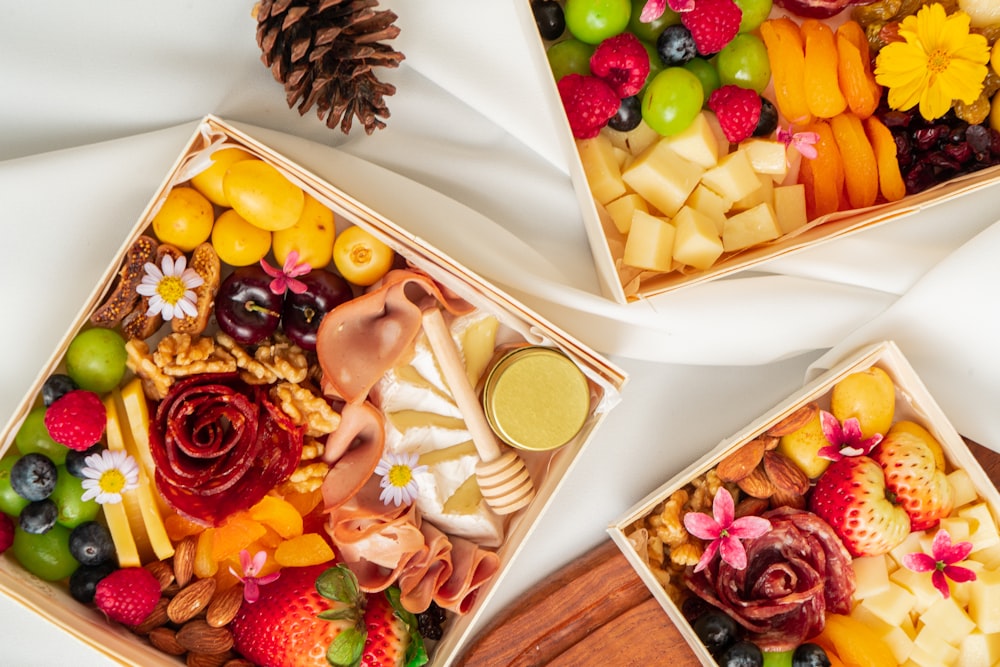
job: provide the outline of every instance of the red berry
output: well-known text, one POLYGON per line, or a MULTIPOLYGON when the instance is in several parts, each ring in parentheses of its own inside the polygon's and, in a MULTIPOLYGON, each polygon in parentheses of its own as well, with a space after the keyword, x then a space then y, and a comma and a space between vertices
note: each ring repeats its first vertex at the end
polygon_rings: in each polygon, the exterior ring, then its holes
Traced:
POLYGON ((84 451, 99 441, 104 431, 106 423, 106 410, 99 396, 94 392, 83 390, 75 390, 67 393, 53 403, 45 412, 44 423, 52 439, 76 451, 84 451))
POLYGON ((620 104, 620 99, 610 86, 602 80, 595 77, 576 74, 569 74, 559 79, 558 88, 574 137, 583 139, 595 137, 615 114, 620 104))
POLYGON ((14 523, 8 514, 0 513, 0 553, 4 552, 12 545, 15 531, 14 523))
POLYGON ((760 96, 752 90, 729 84, 716 89, 709 97, 708 106, 716 115, 727 139, 732 143, 737 143, 751 136, 757 127, 761 115, 762 105, 760 96))
POLYGON ((682 23, 691 33, 699 53, 703 55, 709 55, 717 53, 737 35, 742 17, 742 9, 732 0, 697 0, 694 7, 691 11, 680 13, 682 23))
POLYGON ((114 571, 98 583, 95 591, 94 602, 110 619, 128 626, 137 626, 151 613, 160 597, 161 591, 158 580, 145 568, 137 567, 129 567, 114 571))
POLYGON ((604 40, 595 50, 590 61, 591 73, 606 82, 620 98, 630 97, 640 92, 650 71, 649 54, 635 35, 626 32, 604 40))

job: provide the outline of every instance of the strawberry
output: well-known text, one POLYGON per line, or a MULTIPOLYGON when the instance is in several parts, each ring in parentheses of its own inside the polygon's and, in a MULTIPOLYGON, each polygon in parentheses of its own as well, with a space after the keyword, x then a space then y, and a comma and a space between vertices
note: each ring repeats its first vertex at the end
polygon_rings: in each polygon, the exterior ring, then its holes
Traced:
POLYGON ((94 596, 94 604, 106 614, 108 618, 128 626, 135 626, 141 623, 153 610, 161 595, 161 589, 158 581, 147 569, 140 567, 130 567, 117 570, 102 579, 96 586, 94 596))
POLYGON ((949 515, 953 505, 951 487, 944 472, 936 466, 934 453, 928 445, 917 436, 906 432, 895 432, 884 438, 871 455, 883 468, 887 487, 895 496, 896 502, 902 506, 910 517, 912 531, 928 529, 937 525, 940 519, 949 515))
POLYGON ((905 509, 894 503, 887 494, 886 479, 878 462, 868 456, 845 457, 831 464, 818 479, 810 500, 810 509, 830 524, 851 554, 856 557, 886 553, 905 539, 910 532, 910 519, 905 509))
POLYGON ((318 566, 282 569, 279 579, 262 588, 259 597, 253 604, 243 604, 229 627, 234 637, 234 648, 246 658, 263 667, 308 667, 398 665, 413 667, 424 664, 427 659, 422 640, 416 630, 415 617, 398 605, 398 588, 366 597, 359 589, 356 577, 346 566, 318 566))
POLYGON ((106 424, 106 409, 99 396, 94 392, 77 389, 65 394, 53 402, 47 409, 44 416, 44 424, 53 440, 77 451, 84 451, 98 442, 103 434, 106 424))

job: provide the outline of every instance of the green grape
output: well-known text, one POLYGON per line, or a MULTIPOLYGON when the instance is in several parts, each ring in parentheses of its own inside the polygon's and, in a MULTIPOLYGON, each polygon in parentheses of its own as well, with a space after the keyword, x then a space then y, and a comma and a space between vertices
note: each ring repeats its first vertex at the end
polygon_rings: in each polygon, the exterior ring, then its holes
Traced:
POLYGON ((57 465, 64 463, 68 452, 68 448, 52 439, 44 423, 45 407, 39 406, 30 411, 15 436, 15 444, 21 455, 36 452, 45 455, 57 465))
POLYGON ((780 652, 764 651, 763 654, 763 667, 792 667, 793 663, 792 661, 793 651, 784 651, 780 652))
POLYGON ((70 576, 77 568, 79 564, 69 550, 69 541, 70 529, 57 524, 43 534, 29 534, 17 526, 11 550, 15 557, 26 570, 46 581, 57 581, 70 576))
POLYGON ((627 27, 631 13, 631 0, 565 0, 564 13, 567 27, 572 35, 581 41, 595 45, 608 38, 623 32, 627 27))
POLYGON ((20 456, 10 455, 0 459, 0 511, 13 517, 17 517, 20 513, 30 502, 17 493, 11 486, 10 477, 11 468, 20 456))
POLYGON ((707 101, 712 92, 719 88, 721 84, 719 75, 715 67, 711 62, 700 57, 695 57, 682 65, 682 67, 690 71, 697 76, 702 85, 704 100, 707 101))
POLYGON ((716 66, 722 86, 731 84, 761 92, 769 85, 771 74, 767 51, 762 39, 756 35, 740 33, 719 52, 716 58, 716 66))
POLYGON ((71 529, 82 523, 96 519, 101 507, 94 499, 82 501, 84 490, 82 484, 83 480, 70 474, 65 467, 60 465, 57 469, 57 482, 50 496, 60 511, 56 522, 71 529))
POLYGON ((117 386, 125 373, 127 356, 124 339, 114 330, 97 327, 80 332, 71 342, 67 350, 65 360, 67 373, 81 389, 89 390, 100 394, 108 391, 117 386))
POLYGON ((631 13, 627 28, 641 40, 655 43, 660 34, 667 26, 681 23, 680 15, 667 7, 660 17, 648 23, 642 22, 640 18, 642 10, 647 0, 632 0, 631 13))
POLYGON ((659 73, 648 85, 642 99, 642 118, 649 126, 663 136, 669 136, 685 130, 701 110, 704 100, 704 96, 701 84, 697 76, 688 70, 681 67, 668 67, 659 73))
POLYGON ((758 28, 769 15, 772 8, 772 0, 734 0, 736 5, 742 10, 742 16, 739 28, 739 32, 744 33, 748 33, 758 28))
POLYGON ((557 82, 567 74, 575 73, 586 76, 591 74, 590 69, 590 59, 595 49, 593 45, 587 44, 574 38, 570 38, 551 45, 547 50, 547 58, 554 77, 557 82))

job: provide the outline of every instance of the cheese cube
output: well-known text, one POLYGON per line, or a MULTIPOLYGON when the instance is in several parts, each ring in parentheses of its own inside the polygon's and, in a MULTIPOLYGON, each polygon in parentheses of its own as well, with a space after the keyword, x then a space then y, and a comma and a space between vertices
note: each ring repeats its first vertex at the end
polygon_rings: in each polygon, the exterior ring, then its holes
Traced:
POLYGON ((1000 632, 1000 569, 985 569, 977 574, 977 581, 970 591, 968 606, 970 617, 981 630, 986 633, 995 633, 1000 632))
POLYGON ((884 592, 890 588, 889 574, 885 555, 853 558, 852 565, 855 575, 856 584, 854 596, 859 599, 865 599, 884 592))
POLYGON ((717 193, 734 202, 744 198, 758 188, 760 182, 751 164, 746 151, 739 149, 721 158, 716 166, 706 171, 703 175, 701 180, 708 187, 717 193))
POLYGON ((956 662, 960 653, 957 647, 947 642, 930 626, 924 626, 918 633, 914 641, 913 648, 908 659, 921 667, 948 667, 956 662))
POLYGON ((773 191, 773 198, 775 214, 783 234, 789 233, 804 226, 808 222, 804 184, 799 184, 786 185, 775 187, 773 191))
POLYGON ((772 180, 769 176, 761 174, 757 174, 757 178, 760 184, 758 188, 743 198, 733 203, 732 209, 735 211, 740 211, 749 209, 761 203, 773 204, 774 185, 772 180))
POLYGON ((672 256, 676 230, 669 220, 636 210, 633 215, 630 231, 624 248, 623 263, 633 267, 656 271, 669 271, 673 267, 672 256))
POLYGON ((781 142, 769 139, 753 138, 741 142, 740 148, 746 150, 754 170, 759 174, 765 174, 771 177, 772 182, 780 182, 784 180, 788 170, 788 162, 786 154, 786 146, 781 142))
POLYGON ((625 194, 626 190, 613 146, 607 136, 601 134, 589 139, 577 140, 577 147, 585 174, 591 191, 595 199, 601 204, 605 204, 625 194))
POLYGON ((889 553, 897 565, 901 567, 903 557, 909 553, 922 550, 921 541, 925 534, 925 531, 914 531, 909 534, 901 543, 891 549, 889 553))
POLYGON ((698 184, 704 172, 703 168, 683 158, 673 151, 665 141, 661 140, 653 144, 635 159, 622 174, 623 181, 661 213, 669 217, 675 215, 698 184))
MULTIPOLYGON (((937 600, 925 611, 920 616, 920 622, 924 624, 925 629, 932 628, 935 635, 952 645, 957 646, 965 636, 978 625, 952 597, 945 598, 939 595, 937 600)), ((1000 623, 1000 613, 996 617, 1000 623)), ((921 633, 918 633, 917 644, 921 633)))
POLYGON ((962 562, 960 566, 973 571, 977 575, 977 580, 961 582, 948 581, 950 591, 952 596, 957 604, 962 607, 967 607, 969 603, 970 598, 973 588, 978 585, 977 581, 981 572, 986 569, 982 563, 969 559, 962 562))
POLYGON ((1000 662, 1000 633, 984 633, 978 630, 965 637, 959 646, 959 656, 954 667, 992 667, 1000 662))
POLYGON ((719 143, 714 132, 707 119, 708 114, 700 112, 685 130, 664 139, 671 149, 684 158, 706 169, 716 166, 719 159, 719 143))
POLYGON ((767 204, 760 204, 752 208, 728 217, 723 228, 722 238, 724 249, 728 252, 742 249, 777 238, 781 233, 774 215, 773 209, 767 204))
POLYGON ((890 574, 890 581, 904 588, 914 596, 913 610, 920 613, 929 608, 936 600, 941 598, 941 594, 934 588, 930 573, 918 573, 901 566, 890 574))
POLYGON ((922 550, 926 553, 931 553, 931 549, 934 538, 940 530, 946 530, 951 538, 953 544, 959 542, 968 540, 971 532, 970 523, 968 519, 961 517, 948 517, 941 519, 938 526, 930 529, 924 534, 920 541, 922 550))
POLYGON ((879 618, 889 625, 899 626, 908 616, 916 601, 916 596, 899 584, 888 581, 886 590, 862 600, 860 604, 879 618))
POLYGON ((633 213, 638 210, 649 214, 649 210, 645 200, 637 194, 631 193, 618 198, 608 203, 605 207, 619 232, 623 234, 627 235, 631 227, 633 213))
POLYGON ((958 468, 947 475, 948 480, 952 490, 954 508, 960 508, 965 505, 975 502, 978 497, 975 487, 966 469, 962 468, 958 468))
POLYGON ((711 219, 715 223, 717 231, 721 235, 726 218, 726 213, 730 210, 732 203, 700 183, 687 199, 686 205, 697 210, 711 219))
POLYGON ((1000 544, 995 546, 982 549, 970 555, 970 559, 980 562, 988 569, 1000 569, 1000 544))
MULTIPOLYGON (((865 607, 859 604, 852 611, 850 615, 870 628, 883 641, 893 654, 897 664, 903 664, 908 658, 913 648, 913 638, 901 625, 890 625, 875 615, 865 607)), ((906 619, 908 629, 913 630, 906 619)))
POLYGON ((695 209, 684 205, 673 219, 676 232, 673 249, 673 258, 683 264, 702 270, 710 268, 723 252, 723 245, 714 222, 709 218, 695 209))
POLYGON ((1000 533, 998 533, 997 525, 989 508, 985 502, 979 502, 962 508, 958 512, 958 516, 963 517, 970 520, 971 532, 969 539, 973 544, 973 553, 1000 544, 1000 533))
POLYGON ((622 132, 606 127, 600 132, 608 137, 613 146, 626 151, 633 156, 637 156, 662 137, 643 120, 638 124, 635 128, 626 132, 622 132))

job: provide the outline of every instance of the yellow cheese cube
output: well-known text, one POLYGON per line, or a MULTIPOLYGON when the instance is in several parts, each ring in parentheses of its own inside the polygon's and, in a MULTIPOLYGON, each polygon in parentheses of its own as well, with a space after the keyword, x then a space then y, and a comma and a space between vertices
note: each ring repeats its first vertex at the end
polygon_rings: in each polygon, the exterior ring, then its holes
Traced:
POLYGON ((732 203, 700 183, 688 198, 685 205, 697 210, 708 217, 715 223, 717 231, 721 235, 726 218, 726 214, 730 210, 732 203))
POLYGON ((672 218, 698 184, 704 172, 703 168, 681 157, 671 149, 665 141, 660 140, 649 147, 632 162, 622 174, 625 183, 662 214, 672 218))
POLYGON ((733 203, 732 210, 737 211, 746 210, 762 203, 767 203, 773 207, 774 183, 768 175, 757 174, 757 178, 760 184, 758 188, 743 198, 733 203))
POLYGON ((626 190, 613 146, 607 136, 601 134, 590 139, 577 140, 577 147, 590 190, 597 201, 604 204, 617 198, 624 194, 626 190))
POLYGON ((965 505, 978 501, 978 495, 974 485, 966 469, 962 468, 958 468, 947 475, 948 480, 952 490, 954 508, 960 508, 965 505))
POLYGON ((702 270, 710 268, 723 252, 723 245, 713 220, 693 208, 684 205, 673 219, 673 224, 676 230, 673 248, 673 258, 683 264, 702 270))
POLYGON ((921 667, 948 667, 954 664, 959 656, 958 648, 947 642, 930 626, 925 626, 918 632, 913 644, 913 648, 908 659, 921 667))
POLYGON ((856 558, 852 560, 852 565, 855 575, 856 584, 854 597, 858 599, 865 599, 889 590, 889 575, 886 556, 881 555, 856 558))
POLYGON ((977 574, 976 585, 971 588, 968 603, 969 615, 982 632, 989 633, 995 633, 1000 632, 1000 569, 985 569, 977 574))
POLYGON ((642 269, 657 271, 669 271, 673 268, 672 257, 675 235, 675 227, 666 219, 636 210, 634 214, 629 234, 626 243, 623 256, 623 262, 630 266, 642 269))
POLYGON ((982 549, 970 555, 970 559, 980 562, 988 569, 1000 569, 1000 544, 990 547, 982 549))
POLYGON ((744 198, 758 188, 760 183, 745 150, 737 150, 721 158, 716 166, 706 171, 703 175, 701 180, 709 188, 726 198, 734 202, 744 198))
POLYGON ((926 531, 913 531, 899 545, 890 550, 889 554, 895 562, 897 566, 901 566, 903 557, 909 553, 922 550, 921 541, 926 531))
POLYGON ((618 231, 623 234, 627 235, 630 230, 633 214, 637 210, 649 213, 649 209, 645 200, 637 194, 631 193, 618 198, 608 203, 605 208, 611 217, 618 231))
POLYGON ((916 597, 909 591, 900 585, 890 581, 887 585, 885 590, 862 600, 860 604, 879 618, 889 625, 898 626, 907 618, 916 601, 916 597))
MULTIPOLYGON (((939 594, 937 600, 920 615, 919 620, 927 628, 932 628, 935 635, 952 645, 956 646, 978 625, 952 597, 945 598, 939 594)), ((1000 613, 996 617, 1000 624, 1000 613)), ((916 643, 919 643, 919 632, 916 643)), ((996 609, 1000 612, 1000 605, 996 609)))
POLYGON ((973 544, 973 552, 992 547, 1000 543, 1000 535, 998 531, 996 522, 986 502, 979 502, 962 508, 958 512, 958 516, 963 517, 970 520, 971 532, 969 539, 973 544))
POLYGON ((784 180, 788 170, 788 162, 784 143, 769 139, 753 138, 741 142, 740 147, 747 152, 754 170, 759 174, 765 174, 771 177, 772 182, 780 182, 784 180))
POLYGON ((716 166, 719 159, 719 143, 713 129, 707 119, 708 114, 700 112, 685 130, 664 139, 668 146, 680 156, 706 169, 716 166))
POLYGON ((800 184, 784 185, 773 188, 773 196, 774 208, 776 217, 783 234, 789 233, 804 226, 808 222, 804 185, 800 184))
POLYGON ((890 581, 904 588, 914 596, 913 610, 920 613, 929 608, 936 600, 941 598, 940 593, 933 586, 930 573, 918 573, 901 566, 890 574, 890 581))
POLYGON ((1000 662, 1000 633, 986 633, 978 630, 971 633, 964 638, 959 646, 959 656, 954 667, 992 667, 1000 662))
POLYGON ((760 204, 752 208, 728 217, 724 225, 722 236, 724 249, 728 252, 742 249, 777 238, 781 233, 774 215, 773 209, 767 204, 760 204))
MULTIPOLYGON (((898 664, 903 664, 908 658, 913 648, 913 637, 900 625, 890 625, 874 614, 863 605, 858 604, 852 611, 850 615, 875 632, 891 651, 898 664)), ((908 630, 913 631, 908 618, 904 622, 908 630)))
POLYGON ((601 130, 601 134, 606 135, 614 146, 624 150, 633 156, 637 156, 662 137, 658 132, 649 127, 643 120, 637 127, 627 132, 620 132, 607 127, 601 130))

